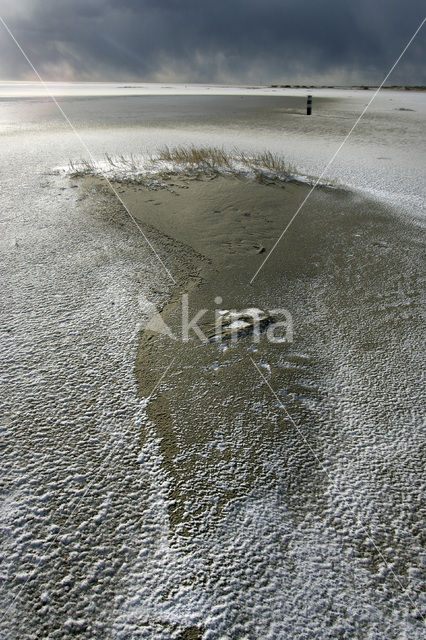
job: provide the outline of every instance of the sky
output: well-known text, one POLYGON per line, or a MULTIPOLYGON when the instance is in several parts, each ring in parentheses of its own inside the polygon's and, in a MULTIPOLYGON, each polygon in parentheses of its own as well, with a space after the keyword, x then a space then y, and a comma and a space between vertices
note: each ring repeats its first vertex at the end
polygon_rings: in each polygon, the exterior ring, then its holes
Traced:
MULTIPOLYGON (((426 5, 420 0, 111 0, 0 0, 0 14, 44 80, 57 81, 101 81, 186 82, 241 84, 379 84, 424 17, 426 5)), ((425 25, 386 84, 426 84, 425 55, 426 29, 425 25)), ((0 22, 0 80, 33 80, 35 76, 14 42, 0 22)))

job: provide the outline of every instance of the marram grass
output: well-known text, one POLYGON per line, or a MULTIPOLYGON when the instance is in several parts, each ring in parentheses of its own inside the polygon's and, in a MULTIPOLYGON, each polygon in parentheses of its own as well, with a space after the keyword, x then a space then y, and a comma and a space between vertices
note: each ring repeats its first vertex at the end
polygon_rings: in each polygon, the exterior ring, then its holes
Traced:
POLYGON ((291 178, 294 173, 293 167, 280 156, 269 151, 255 154, 251 154, 235 149, 229 152, 220 147, 179 146, 175 147, 163 146, 156 154, 135 156, 135 154, 114 156, 106 154, 105 159, 101 164, 91 160, 83 159, 77 162, 73 161, 69 163, 70 174, 74 177, 86 175, 96 175, 107 173, 114 179, 123 179, 126 175, 142 176, 157 173, 163 175, 180 173, 185 174, 210 174, 230 173, 239 175, 251 174, 255 177, 272 177, 282 179, 291 178))

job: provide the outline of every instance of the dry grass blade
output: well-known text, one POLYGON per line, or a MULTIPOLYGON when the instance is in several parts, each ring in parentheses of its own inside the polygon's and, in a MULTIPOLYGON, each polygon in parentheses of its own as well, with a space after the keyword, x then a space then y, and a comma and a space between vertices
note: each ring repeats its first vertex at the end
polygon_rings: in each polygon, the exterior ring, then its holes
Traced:
POLYGON ((269 151, 258 154, 249 155, 245 152, 234 150, 229 153, 222 148, 216 147, 208 147, 182 146, 171 148, 166 146, 158 151, 157 160, 195 167, 217 170, 225 168, 230 169, 234 169, 236 164, 238 163, 255 172, 262 171, 269 171, 278 174, 288 175, 291 171, 290 166, 286 163, 282 157, 269 151))
POLYGON ((196 167, 205 167, 213 170, 217 170, 224 167, 230 168, 232 164, 232 158, 223 148, 211 147, 197 147, 193 146, 187 147, 181 146, 173 148, 166 146, 159 150, 157 158, 161 161, 172 162, 178 164, 196 167))

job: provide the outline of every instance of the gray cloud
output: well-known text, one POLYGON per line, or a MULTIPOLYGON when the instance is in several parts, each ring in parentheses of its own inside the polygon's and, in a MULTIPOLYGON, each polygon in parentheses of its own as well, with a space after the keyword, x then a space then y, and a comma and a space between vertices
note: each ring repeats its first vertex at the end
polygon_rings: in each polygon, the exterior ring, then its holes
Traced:
MULTIPOLYGON (((200 0, 20 0, 13 5, 9 0, 0 0, 0 12, 43 77, 50 80, 80 80, 161 81, 265 83, 379 83, 422 18, 423 2, 412 0, 404 3, 394 0, 233 0, 207 2, 200 0)), ((418 37, 388 82, 396 84, 426 84, 424 65, 424 29, 418 37)), ((33 74, 8 35, 0 24, 0 79, 31 79, 33 74)))

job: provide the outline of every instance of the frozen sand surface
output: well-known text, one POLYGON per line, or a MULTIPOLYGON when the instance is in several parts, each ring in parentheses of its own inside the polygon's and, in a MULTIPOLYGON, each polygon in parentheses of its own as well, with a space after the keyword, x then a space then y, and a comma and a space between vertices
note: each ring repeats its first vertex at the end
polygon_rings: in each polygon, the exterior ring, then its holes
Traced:
MULTIPOLYGON (((3 610, 10 606, 1 628, 2 637, 68 638, 177 638, 184 628, 205 626, 205 638, 332 638, 422 637, 422 627, 410 599, 416 595, 420 577, 415 562, 404 568, 403 589, 394 584, 386 565, 354 562, 352 546, 343 547, 341 533, 368 545, 355 517, 368 516, 379 542, 386 539, 387 560, 402 559, 407 530, 416 536, 417 486, 413 470, 418 463, 420 430, 412 372, 416 363, 405 356, 416 349, 415 335, 400 335, 401 368, 391 387, 399 399, 388 407, 377 400, 388 383, 382 368, 353 352, 342 317, 335 335, 333 392, 344 419, 340 440, 330 439, 326 418, 317 442, 335 478, 323 495, 330 504, 331 521, 315 511, 298 523, 276 488, 287 475, 280 455, 267 461, 265 476, 277 478, 276 486, 265 482, 229 506, 218 523, 189 540, 171 535, 167 506, 168 479, 161 464, 160 444, 152 431, 144 444, 140 438, 142 427, 148 428, 144 401, 138 401, 133 373, 138 327, 150 298, 148 285, 168 287, 154 259, 130 226, 116 227, 103 219, 106 203, 95 194, 85 200, 68 182, 45 174, 50 168, 85 154, 46 101, 1 103, 2 266, 5 277, 5 317, 1 351, 6 364, 4 437, 6 446, 2 478, 5 485, 4 520, 3 610), (381 522, 369 506, 381 472, 392 481, 382 483, 379 503, 397 510, 399 521, 381 522), (366 382, 366 370, 375 372, 367 404, 358 391, 366 382), (381 420, 383 410, 395 416, 391 431, 381 420), (340 496, 352 500, 365 496, 349 511, 340 496), (406 384, 397 386, 411 362, 406 384)), ((329 129, 323 127, 315 145, 303 132, 307 119, 280 112, 271 125, 272 111, 257 108, 241 122, 224 115, 225 125, 203 118, 200 105, 186 104, 191 116, 185 123, 176 121, 177 105, 164 105, 164 123, 144 123, 139 103, 131 104, 129 120, 118 122, 122 104, 70 101, 64 104, 96 157, 168 143, 198 142, 280 150, 290 144, 305 162, 315 153, 317 164, 352 123, 353 114, 365 98, 355 96, 347 119, 344 106, 338 108, 329 129), (277 135, 277 121, 287 122, 280 139, 277 135), (324 139, 341 122, 331 143, 324 139), (199 113, 197 125, 190 123, 194 109, 199 113)), ((384 128, 381 109, 395 117, 399 140, 405 127, 412 150, 401 155, 396 155, 380 184, 389 195, 420 194, 418 181, 410 181, 420 150, 416 127, 423 103, 406 102, 417 97, 397 94, 394 105, 383 102, 377 117, 384 128), (417 112, 393 111, 409 103, 417 112)), ((383 314, 410 313, 417 295, 416 282, 395 279, 395 292, 372 299, 383 314)), ((348 173, 359 186, 378 182, 369 134, 376 123, 373 118, 359 141, 366 164, 347 161, 348 173)), ((278 364, 313 385, 311 349, 296 352, 278 364)), ((241 423, 235 422, 232 440, 224 422, 210 445, 225 453, 236 441, 241 449, 246 443, 241 423)), ((303 441, 281 441, 297 478, 300 464, 309 471, 310 457, 300 457, 303 441)), ((323 283, 316 279, 305 281, 304 296, 334 307, 336 300, 323 298, 323 283)), ((238 485, 238 469, 223 464, 219 478, 238 485)), ((253 417, 261 423, 272 409, 266 395, 253 417)), ((392 150, 396 132, 391 126, 383 145, 392 150)), ((390 348, 378 360, 379 366, 396 350, 390 348)), ((362 274, 354 270, 354 279, 363 291, 362 274)), ((345 321, 359 323, 355 308, 345 321)), ((410 557, 417 560, 417 547, 410 542, 410 557)), ((363 243, 369 239, 369 228, 360 229, 363 243)), ((316 317, 319 322, 327 315, 320 305, 316 317)), ((407 242, 407 257, 415 246, 407 242)), ((409 200, 413 215, 418 210, 409 200)))

